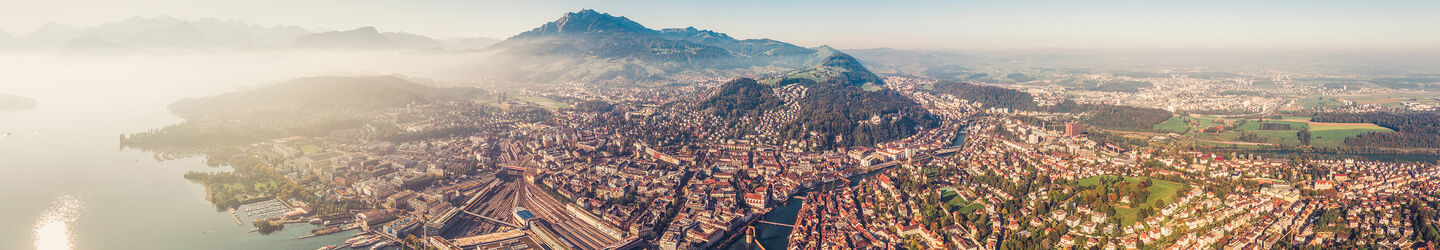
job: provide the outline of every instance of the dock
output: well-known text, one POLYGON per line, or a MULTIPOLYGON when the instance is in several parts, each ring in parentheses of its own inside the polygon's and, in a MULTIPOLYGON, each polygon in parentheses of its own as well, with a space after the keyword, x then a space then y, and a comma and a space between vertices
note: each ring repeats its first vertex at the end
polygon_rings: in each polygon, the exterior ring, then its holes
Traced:
POLYGON ((231 208, 228 211, 229 214, 232 218, 236 222, 238 226, 244 226, 243 222, 241 221, 235 213, 236 212, 235 209, 231 208))

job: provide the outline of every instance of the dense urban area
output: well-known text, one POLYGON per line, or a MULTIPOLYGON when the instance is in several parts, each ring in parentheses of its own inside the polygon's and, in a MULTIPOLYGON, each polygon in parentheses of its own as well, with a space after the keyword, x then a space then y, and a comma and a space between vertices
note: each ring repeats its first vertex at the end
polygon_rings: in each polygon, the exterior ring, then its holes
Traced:
MULTIPOLYGON (((219 209, 271 211, 253 222, 260 228, 305 221, 326 225, 316 235, 356 229, 375 232, 376 240, 418 248, 465 249, 521 245, 562 249, 657 247, 662 249, 713 248, 754 243, 757 224, 790 231, 783 246, 799 249, 868 248, 1270 248, 1278 246, 1333 246, 1410 247, 1435 243, 1438 170, 1433 162, 1331 157, 1299 151, 1284 155, 1233 146, 1205 146, 1243 141, 1194 141, 1226 130, 1225 124, 1296 124, 1313 127, 1333 125, 1290 117, 1165 114, 1156 127, 1181 119, 1180 131, 1144 130, 1129 132, 1090 124, 1082 115, 1039 108, 1003 109, 925 89, 936 81, 898 76, 886 78, 887 87, 913 100, 940 121, 903 138, 869 145, 821 148, 811 141, 778 139, 779 124, 796 116, 797 107, 772 109, 736 126, 717 126, 728 118, 701 111, 717 84, 681 88, 596 90, 584 88, 503 92, 465 101, 413 102, 361 115, 364 125, 316 135, 294 135, 205 152, 212 164, 233 166, 237 173, 186 175, 205 184, 219 209), (766 221, 768 213, 799 203, 794 221, 766 221)), ((1295 101, 1257 99, 1252 113, 1283 109, 1347 113, 1429 108, 1419 103, 1390 108, 1351 106, 1341 108, 1293 107, 1295 101)), ((1037 103, 1087 102, 1088 96, 1033 90, 1037 103)), ((806 95, 806 85, 767 89, 787 106, 806 95)), ((1137 105, 1205 109, 1189 99, 1161 98, 1137 105)), ((1182 75, 1155 81, 1186 81, 1182 75)), ((125 139, 137 144, 149 134, 125 139)), ((890 123, 879 117, 861 123, 890 123)), ((285 121, 317 126, 315 121, 285 121)), ((1363 127, 1359 122, 1334 125, 1363 127)))
MULTIPOLYGON (((1434 74, 1418 78, 1282 68, 1222 70, 1180 67, 1072 69, 970 66, 966 71, 910 70, 867 52, 730 41, 712 47, 727 49, 676 60, 742 55, 771 61, 720 74, 669 67, 663 80, 632 75, 639 69, 626 66, 603 79, 577 78, 560 85, 436 87, 402 76, 304 78, 236 93, 182 100, 169 107, 184 123, 120 137, 125 146, 153 151, 157 160, 204 156, 207 164, 234 171, 192 172, 184 177, 202 185, 215 208, 267 234, 300 222, 321 225, 312 235, 353 234, 355 238, 326 248, 388 246, 424 249, 1154 249, 1435 248, 1440 239, 1439 119, 1434 74), (745 46, 781 46, 750 55, 745 46)), ((587 25, 592 28, 636 29, 641 45, 666 44, 696 34, 731 39, 711 31, 688 29, 648 30, 621 17, 618 25, 587 25)), ((520 48, 577 22, 600 22, 617 17, 585 10, 500 43, 520 48)))

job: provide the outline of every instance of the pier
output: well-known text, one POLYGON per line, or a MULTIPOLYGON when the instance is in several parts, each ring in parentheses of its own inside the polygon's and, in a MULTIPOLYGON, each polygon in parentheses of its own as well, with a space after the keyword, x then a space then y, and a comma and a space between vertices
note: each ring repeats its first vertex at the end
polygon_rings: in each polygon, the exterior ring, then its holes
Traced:
POLYGON ((243 223, 238 217, 235 213, 235 209, 231 208, 228 212, 232 218, 237 224, 237 225, 241 226, 245 225, 243 223))

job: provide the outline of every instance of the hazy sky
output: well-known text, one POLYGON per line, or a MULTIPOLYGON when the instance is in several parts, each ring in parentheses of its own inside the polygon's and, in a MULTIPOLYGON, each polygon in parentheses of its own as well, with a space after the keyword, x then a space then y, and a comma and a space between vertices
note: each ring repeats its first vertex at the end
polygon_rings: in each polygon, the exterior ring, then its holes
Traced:
POLYGON ((230 0, 0 0, 0 29, 18 37, 49 21, 78 26, 90 26, 134 16, 169 15, 182 18, 216 17, 266 25, 286 24, 334 30, 373 25, 382 30, 400 30, 437 37, 470 36, 505 38, 560 17, 562 13, 587 8, 627 17, 652 28, 693 26, 727 33, 738 38, 769 38, 809 46, 826 44, 841 48, 888 47, 914 49, 989 50, 1026 49, 1103 49, 1126 48, 1353 50, 1440 50, 1440 1, 1168 1, 783 1, 779 0, 739 1, 518 1, 230 0))

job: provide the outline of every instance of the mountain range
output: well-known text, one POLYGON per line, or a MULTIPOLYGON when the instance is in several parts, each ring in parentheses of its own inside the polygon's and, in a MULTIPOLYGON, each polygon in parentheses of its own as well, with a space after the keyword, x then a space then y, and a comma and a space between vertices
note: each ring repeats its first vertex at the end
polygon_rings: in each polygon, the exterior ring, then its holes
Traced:
POLYGON ((421 49, 472 50, 494 43, 494 39, 476 37, 472 38, 455 38, 440 40, 426 36, 402 32, 381 32, 372 27, 365 27, 343 31, 321 31, 295 26, 261 26, 238 21, 230 21, 208 18, 189 20, 166 16, 153 17, 133 17, 120 21, 108 22, 92 27, 80 28, 57 23, 48 23, 25 35, 0 35, 0 48, 35 50, 52 50, 59 49, 62 54, 75 52, 67 49, 83 49, 82 53, 95 52, 98 48, 89 48, 79 45, 92 44, 106 44, 123 47, 122 51, 146 52, 198 52, 261 48, 288 49, 414 50, 421 49))
MULTIPOLYGON (((939 120, 911 99, 885 86, 885 82, 854 57, 827 46, 808 48, 770 39, 738 39, 724 33, 692 27, 654 30, 628 18, 589 10, 563 14, 560 18, 499 42, 480 38, 437 39, 409 33, 382 31, 373 27, 317 32, 290 26, 265 27, 212 20, 189 21, 170 18, 135 19, 82 29, 51 23, 22 39, 29 41, 55 41, 64 45, 63 50, 82 52, 142 53, 159 50, 209 49, 243 47, 265 47, 314 50, 411 50, 437 48, 444 50, 486 50, 494 53, 487 58, 457 70, 477 80, 519 84, 523 86, 578 83, 600 87, 655 86, 679 81, 690 82, 740 78, 724 84, 694 107, 725 119, 722 125, 753 130, 757 118, 779 115, 789 120, 769 122, 763 132, 781 141, 798 142, 818 148, 868 146, 912 135, 923 129, 937 127, 939 120)), ((431 97, 434 91, 394 78, 327 78, 302 79, 241 94, 182 100, 171 106, 171 111, 183 117, 289 114, 301 114, 305 110, 385 108, 431 97)))
POLYGON ((729 127, 735 133, 724 136, 739 138, 758 134, 782 142, 799 142, 814 148, 868 146, 913 135, 922 129, 937 127, 940 120, 911 99, 885 86, 885 82, 854 57, 827 46, 808 48, 768 39, 737 39, 723 33, 691 27, 654 30, 627 18, 589 10, 564 14, 558 19, 500 42, 489 48, 499 53, 470 68, 473 75, 511 83, 540 84, 581 83, 599 87, 622 87, 690 80, 681 78, 692 76, 725 79, 740 75, 761 76, 758 80, 750 78, 737 78, 720 85, 694 106, 695 111, 714 115, 720 119, 715 126, 729 127), (757 124, 753 121, 777 119, 777 115, 788 119, 757 124))
POLYGON ((825 45, 816 50, 821 59, 813 66, 788 73, 768 81, 773 85, 784 85, 800 83, 807 84, 822 83, 827 82, 839 85, 857 86, 872 89, 878 88, 885 84, 883 80, 861 64, 859 60, 847 54, 837 51, 825 45))
POLYGON ((421 102, 436 98, 438 89, 397 76, 345 77, 335 76, 300 78, 251 90, 208 97, 183 99, 170 105, 169 109, 176 115, 187 118, 206 117, 236 117, 248 115, 287 114, 302 114, 326 112, 334 110, 347 110, 359 112, 403 106, 415 102, 421 102))
POLYGON ((488 49, 500 52, 489 59, 461 69, 466 75, 507 83, 557 83, 578 82, 595 83, 613 86, 618 85, 661 82, 676 76, 693 75, 711 77, 723 77, 756 72, 779 72, 814 65, 830 53, 767 39, 736 39, 723 33, 691 27, 654 30, 622 16, 616 16, 591 10, 583 10, 564 14, 560 18, 497 43, 488 49))

